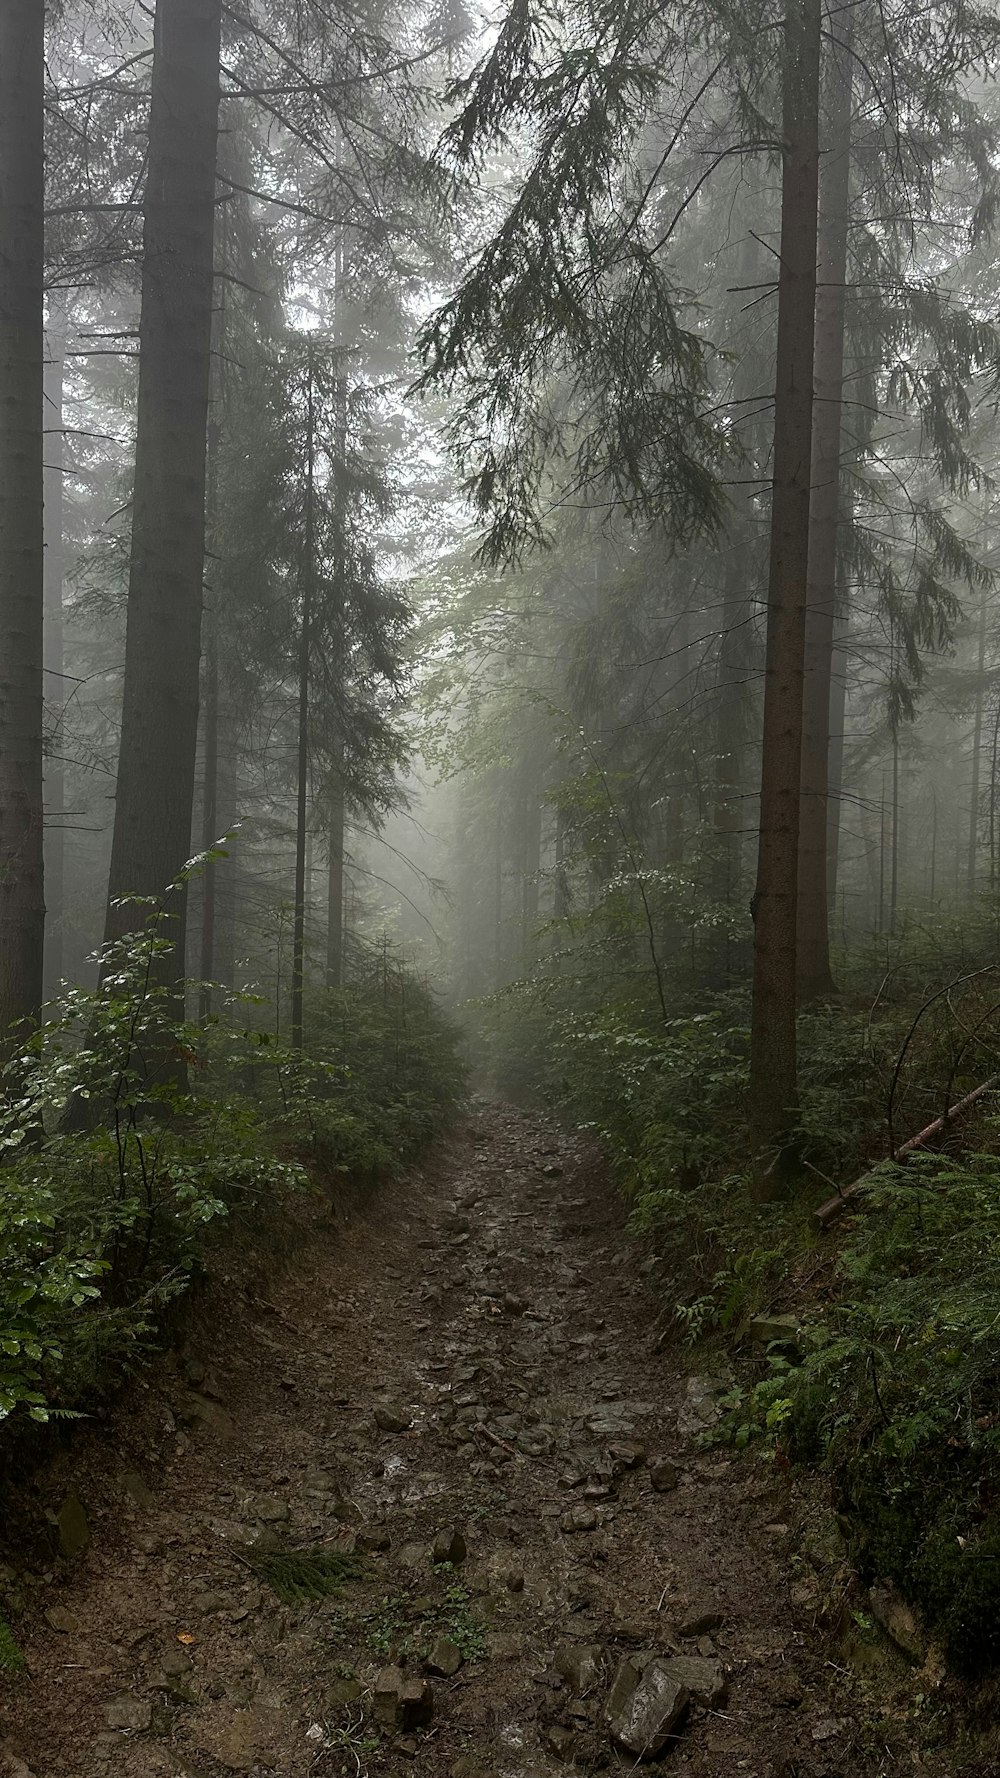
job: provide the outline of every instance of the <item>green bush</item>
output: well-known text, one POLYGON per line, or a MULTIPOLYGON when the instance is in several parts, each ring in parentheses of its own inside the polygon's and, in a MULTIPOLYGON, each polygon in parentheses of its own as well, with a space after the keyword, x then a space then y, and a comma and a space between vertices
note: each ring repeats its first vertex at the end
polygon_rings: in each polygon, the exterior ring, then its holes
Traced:
POLYGON ((167 1306, 201 1268, 212 1227, 233 1212, 272 1201, 334 1171, 366 1181, 397 1170, 447 1120, 462 1086, 452 1036, 428 994, 398 970, 377 996, 372 984, 360 984, 318 1006, 307 1054, 289 1052, 246 1024, 253 1006, 236 1001, 206 1029, 184 1020, 176 991, 157 980, 168 945, 160 910, 153 908, 144 930, 106 949, 97 991, 70 990, 35 1036, 5 1066, 0 1114, 0 1421, 17 1410, 37 1420, 76 1409, 146 1355, 167 1306))

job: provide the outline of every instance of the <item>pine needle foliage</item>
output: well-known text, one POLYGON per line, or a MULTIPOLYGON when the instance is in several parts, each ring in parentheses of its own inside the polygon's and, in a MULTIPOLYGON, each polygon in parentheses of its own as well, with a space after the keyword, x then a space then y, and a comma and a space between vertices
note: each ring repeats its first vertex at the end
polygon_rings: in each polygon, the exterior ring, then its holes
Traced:
POLYGON ((348 1581, 364 1579, 369 1569, 363 1559, 348 1553, 327 1548, 268 1551, 249 1550, 246 1559, 257 1576, 269 1585, 283 1603, 292 1606, 318 1601, 341 1591, 348 1581))

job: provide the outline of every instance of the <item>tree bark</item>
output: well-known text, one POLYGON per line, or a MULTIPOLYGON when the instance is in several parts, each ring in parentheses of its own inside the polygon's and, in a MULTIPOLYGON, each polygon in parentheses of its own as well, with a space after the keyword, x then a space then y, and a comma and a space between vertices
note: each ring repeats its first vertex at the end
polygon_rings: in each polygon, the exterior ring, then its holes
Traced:
POLYGON ((830 909, 828 895, 829 776, 841 483, 841 458, 852 123, 851 34, 852 9, 845 11, 842 40, 830 42, 827 83, 826 119, 830 149, 822 164, 819 194, 820 225, 816 301, 812 467, 799 850, 798 955, 798 996, 803 1004, 835 993, 829 950, 830 909))
POLYGON ((818 136, 821 0, 790 0, 786 14, 783 81, 783 163, 773 475, 758 866, 754 900, 755 938, 750 1073, 750 1106, 753 1137, 759 1147, 780 1140, 794 1118, 797 1096, 796 1025, 796 943, 799 817, 812 434, 819 147, 818 136))
MULTIPOLYGON (((122 727, 106 932, 110 940, 141 925, 145 910, 115 906, 116 898, 138 895, 162 897, 190 856, 196 763, 205 533, 206 459, 213 297, 213 249, 219 100, 221 0, 159 0, 156 8, 148 170, 145 201, 138 415, 122 727)), ((169 897, 171 956, 162 964, 161 979, 176 983, 183 973, 187 897, 183 886, 169 897)))
MULTIPOLYGON (((972 754, 972 781, 971 788, 967 875, 969 900, 975 897, 978 857, 980 781, 982 736, 984 710, 984 687, 987 623, 987 596, 985 588, 981 594, 978 635, 978 654, 972 754)), ((984 533, 987 528, 984 517, 984 533)))
MULTIPOLYGON (((333 737, 329 811, 326 987, 337 990, 343 985, 345 916, 344 909, 346 815, 346 760, 344 730, 346 715, 346 630, 349 610, 348 583, 347 463, 348 443, 349 391, 345 367, 341 364, 334 388, 334 437, 333 490, 335 529, 335 603, 332 645, 335 652, 339 733, 333 737)), ((335 319, 339 324, 341 312, 341 292, 345 269, 345 247, 342 237, 337 244, 335 256, 335 319)))
POLYGON ((310 356, 307 378, 306 492, 299 653, 296 828, 295 833, 295 873, 291 1002, 291 1045, 301 1050, 303 1039, 303 1017, 309 746, 309 707, 313 598, 316 568, 315 555, 315 397, 313 364, 310 356))
MULTIPOLYGON (((712 886, 715 901, 730 907, 741 899, 743 871, 742 845, 744 772, 742 766, 748 727, 748 668, 747 625, 750 603, 754 513, 751 484, 743 482, 733 491, 723 579, 723 613, 716 672, 715 754, 713 820, 716 843, 713 855, 712 886)), ((732 393, 734 418, 740 422, 754 394, 754 361, 750 352, 743 352, 735 366, 732 393)), ((748 288, 760 279, 758 242, 748 227, 741 246, 737 283, 748 288)), ((758 453, 748 450, 747 474, 752 474, 758 453)))
POLYGON ((339 989, 343 983, 344 959, 345 810, 344 785, 342 767, 335 763, 332 774, 328 831, 327 936, 326 985, 328 989, 339 989))
POLYGON ((827 894, 828 916, 832 918, 836 903, 839 878, 841 820, 843 799, 847 679, 847 660, 844 645, 847 628, 845 612, 848 596, 846 573, 842 559, 838 564, 838 612, 835 618, 831 682, 827 809, 827 894))
POLYGON ((0 1048, 39 1016, 43 990, 44 903, 43 882, 43 503, 44 9, 40 0, 5 0, 0 7, 0 1048))
POLYGON ((47 907, 44 948, 44 990, 46 1001, 56 994, 64 973, 65 863, 65 788, 63 716, 65 706, 63 592, 64 575, 63 494, 65 451, 63 407, 67 315, 63 294, 56 292, 49 295, 44 378, 43 445, 44 463, 44 636, 43 659, 46 702, 55 715, 50 724, 44 771, 45 836, 44 841, 44 872, 47 907))

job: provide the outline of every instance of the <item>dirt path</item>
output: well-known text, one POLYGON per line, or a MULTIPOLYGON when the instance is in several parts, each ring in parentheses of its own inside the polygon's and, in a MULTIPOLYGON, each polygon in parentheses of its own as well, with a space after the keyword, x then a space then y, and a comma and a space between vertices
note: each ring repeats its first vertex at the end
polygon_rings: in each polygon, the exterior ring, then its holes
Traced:
POLYGON ((16 1778, 147 1778, 151 1775, 424 1773, 462 1778, 551 1778, 571 1770, 632 1769, 636 1757, 613 1744, 607 1721, 608 1686, 622 1662, 615 1702, 635 1715, 635 1683, 656 1656, 660 1703, 683 1677, 694 1695, 663 1758, 665 1772, 695 1778, 860 1778, 916 1768, 907 1746, 888 1753, 889 1723, 872 1736, 853 1684, 812 1626, 824 1588, 823 1562, 790 1561, 790 1486, 773 1464, 700 1448, 695 1433, 706 1409, 677 1352, 656 1352, 650 1324, 655 1286, 621 1236, 620 1209, 581 1148, 536 1117, 488 1109, 470 1120, 433 1163, 345 1228, 318 1227, 308 1252, 226 1325, 203 1330, 212 1365, 194 1355, 153 1379, 146 1410, 121 1417, 45 1483, 52 1508, 74 1484, 90 1518, 91 1544, 75 1562, 54 1564, 27 1581, 27 1676, 5 1686, 0 1733, 16 1778), (260 1569, 269 1551, 317 1547, 362 1554, 365 1572, 316 1602, 284 1603, 260 1569), (462 1558, 452 1570, 432 1566, 437 1553, 462 1558))

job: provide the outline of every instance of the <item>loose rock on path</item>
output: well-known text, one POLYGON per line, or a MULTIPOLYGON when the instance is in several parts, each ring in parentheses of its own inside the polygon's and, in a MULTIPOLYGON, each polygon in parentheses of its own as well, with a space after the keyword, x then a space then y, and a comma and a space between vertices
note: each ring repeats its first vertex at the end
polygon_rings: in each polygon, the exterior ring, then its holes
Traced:
POLYGON ((813 1627, 821 1583, 789 1564, 789 1481, 769 1462, 705 1448, 700 1436, 716 1412, 713 1379, 689 1376, 683 1352, 658 1349, 651 1330, 658 1286, 623 1235, 620 1205, 583 1145, 536 1117, 490 1108, 472 1117, 425 1169, 380 1195, 347 1227, 323 1216, 283 1271, 246 1292, 217 1290, 185 1357, 162 1367, 109 1427, 85 1435, 42 1481, 42 1501, 55 1521, 70 1498, 74 1548, 39 1561, 22 1582, 28 1676, 7 1683, 0 1704, 0 1769, 13 1778, 111 1778, 421 1774, 468 1778, 555 1778, 570 1771, 629 1771, 652 1759, 677 1778, 842 1778, 915 1769, 911 1754, 872 1753, 850 1681, 813 1627))

